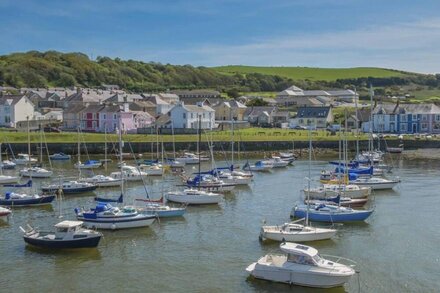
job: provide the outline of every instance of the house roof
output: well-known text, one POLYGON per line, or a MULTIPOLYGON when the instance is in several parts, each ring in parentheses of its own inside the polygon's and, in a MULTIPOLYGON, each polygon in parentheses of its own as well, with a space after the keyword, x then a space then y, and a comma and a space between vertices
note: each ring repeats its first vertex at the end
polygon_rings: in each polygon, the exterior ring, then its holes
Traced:
POLYGON ((357 94, 353 91, 348 89, 339 89, 335 90, 327 90, 326 92, 333 96, 354 96, 357 94))
POLYGON ((159 95, 153 94, 154 95, 145 96, 145 97, 144 101, 148 101, 154 104, 155 105, 169 105, 169 103, 163 100, 159 95))
POLYGON ((286 89, 287 90, 296 92, 300 92, 304 91, 300 88, 294 85, 292 85, 292 86, 286 89))
POLYGON ((132 102, 136 100, 143 100, 143 98, 141 95, 137 94, 129 94, 121 93, 117 93, 113 95, 105 100, 105 102, 123 103, 124 102, 132 102))
POLYGON ((188 105, 182 104, 183 108, 190 112, 200 112, 198 113, 207 112, 215 112, 215 110, 208 106, 203 104, 204 105, 198 106, 200 105, 188 105))
POLYGON ((269 113, 277 110, 277 108, 272 106, 255 106, 253 107, 248 107, 245 112, 244 115, 245 116, 257 116, 261 114, 263 112, 267 112, 269 113))
POLYGON ((157 126, 160 126, 168 124, 171 122, 171 118, 168 114, 164 114, 160 116, 156 119, 156 121, 155 122, 157 126))
POLYGON ((247 106, 240 102, 235 100, 232 100, 228 101, 220 101, 213 106, 213 107, 217 107, 223 104, 224 105, 229 108, 243 108, 243 109, 247 108, 247 106))
POLYGON ((87 106, 86 105, 85 109, 82 110, 82 112, 91 113, 96 113, 101 111, 105 106, 106 105, 98 104, 92 104, 87 106))
POLYGON ((98 112, 107 113, 113 113, 120 112, 121 110, 121 106, 117 105, 105 105, 99 109, 98 112))
POLYGON ((65 109, 63 113, 65 114, 70 113, 74 114, 79 113, 87 107, 81 104, 74 104, 76 105, 69 106, 69 107, 65 109))
POLYGON ((21 94, 22 95, 6 95, 0 96, 0 104, 3 105, 13 105, 17 104, 24 96, 30 103, 32 103, 26 96, 21 94))
POLYGON ((297 117, 302 118, 327 118, 330 112, 330 107, 301 107, 298 109, 297 116, 297 117))

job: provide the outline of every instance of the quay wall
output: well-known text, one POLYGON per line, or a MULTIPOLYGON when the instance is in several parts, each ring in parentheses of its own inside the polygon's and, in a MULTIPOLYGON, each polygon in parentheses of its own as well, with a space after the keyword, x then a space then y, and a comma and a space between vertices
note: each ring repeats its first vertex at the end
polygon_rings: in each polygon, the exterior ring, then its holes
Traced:
MULTIPOLYGON (((240 147, 236 141, 235 145, 235 151, 239 149, 243 152, 266 152, 288 150, 292 149, 292 141, 267 141, 255 142, 248 141, 240 142, 240 147)), ((428 148, 433 149, 440 148, 440 140, 403 140, 405 150, 412 150, 428 148)), ((129 143, 125 142, 123 152, 130 152, 132 147, 134 153, 143 153, 156 152, 156 144, 147 143, 143 142, 133 142, 129 143)), ((62 152, 69 154, 77 154, 77 143, 47 143, 49 153, 62 152)), ((316 141, 311 143, 315 149, 325 149, 338 150, 339 146, 339 141, 316 141)), ((197 142, 176 142, 175 145, 176 152, 181 152, 186 151, 195 152, 197 148, 197 142)), ((103 154, 105 151, 105 143, 86 143, 88 154, 103 154)), ((231 144, 228 140, 224 142, 213 142, 215 152, 231 151, 231 144)), ((27 153, 27 143, 11 143, 11 147, 15 154, 20 153, 27 153)), ((308 149, 309 141, 295 141, 294 144, 295 149, 308 149)), ((387 145, 391 147, 397 147, 401 142, 397 140, 387 141, 387 145)), ((38 153, 39 143, 33 143, 31 146, 31 152, 34 154, 38 153)), ((173 148, 172 143, 164 143, 164 147, 167 152, 171 152, 173 148)), ((360 148, 364 149, 368 148, 368 141, 364 140, 359 142, 360 148)), ((355 141, 349 141, 348 146, 349 150, 353 151, 356 147, 355 141)), ((203 151, 208 151, 208 143, 202 142, 199 147, 203 151)), ((108 143, 108 152, 114 152, 113 148, 118 146, 113 146, 108 143)), ((81 153, 85 153, 84 143, 81 146, 81 153)), ((381 143, 381 147, 384 151, 386 146, 381 143)))

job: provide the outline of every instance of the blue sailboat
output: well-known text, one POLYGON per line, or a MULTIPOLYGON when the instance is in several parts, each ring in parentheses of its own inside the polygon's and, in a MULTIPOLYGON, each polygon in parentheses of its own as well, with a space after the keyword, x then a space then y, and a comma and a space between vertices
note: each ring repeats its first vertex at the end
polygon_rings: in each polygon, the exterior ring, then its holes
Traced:
POLYGON ((55 195, 43 195, 33 194, 35 195, 22 194, 11 192, 6 192, 5 196, 4 198, 0 198, 0 205, 7 206, 33 206, 51 204, 51 202, 55 199, 55 195))
MULTIPOLYGON (((354 222, 365 221, 373 213, 373 209, 363 210, 358 210, 347 207, 342 207, 338 205, 334 204, 315 203, 310 205, 308 213, 308 216, 311 221, 333 223, 337 223, 354 222)), ((291 212, 291 216, 297 218, 302 218, 306 217, 307 211, 307 205, 298 205, 293 208, 291 212)))

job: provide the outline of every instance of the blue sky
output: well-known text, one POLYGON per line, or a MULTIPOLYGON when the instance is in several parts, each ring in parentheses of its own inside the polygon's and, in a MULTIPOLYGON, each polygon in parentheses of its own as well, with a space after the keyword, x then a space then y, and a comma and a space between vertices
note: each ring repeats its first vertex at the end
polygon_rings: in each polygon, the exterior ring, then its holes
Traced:
POLYGON ((94 57, 99 55, 165 63, 201 65, 209 66, 235 64, 271 66, 349 67, 362 66, 374 66, 433 73, 440 72, 440 1, 378 0, 264 0, 188 0, 184 1, 98 0, 50 0, 40 1, 18 0, 0 0, 0 55, 18 51, 39 50, 79 51, 94 57))

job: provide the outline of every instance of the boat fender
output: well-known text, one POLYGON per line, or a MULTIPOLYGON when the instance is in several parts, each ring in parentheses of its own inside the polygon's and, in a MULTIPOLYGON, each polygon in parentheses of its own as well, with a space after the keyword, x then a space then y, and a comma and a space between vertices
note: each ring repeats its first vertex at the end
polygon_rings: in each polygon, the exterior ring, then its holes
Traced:
POLYGON ((114 224, 112 224, 111 227, 112 230, 115 230, 116 229, 116 225, 114 224))

